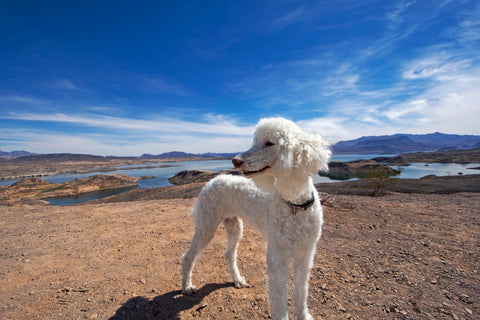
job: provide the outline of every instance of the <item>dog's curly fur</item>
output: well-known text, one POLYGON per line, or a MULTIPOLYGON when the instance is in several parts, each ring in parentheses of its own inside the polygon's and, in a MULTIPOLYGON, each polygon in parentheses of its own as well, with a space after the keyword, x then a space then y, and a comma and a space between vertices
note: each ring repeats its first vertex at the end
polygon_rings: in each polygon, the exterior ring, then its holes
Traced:
POLYGON ((256 128, 252 148, 232 160, 235 167, 243 172, 246 177, 225 175, 221 175, 211 180, 202 190, 192 211, 196 226, 193 240, 182 261, 182 289, 184 294, 191 294, 195 291, 191 279, 192 270, 196 259, 212 238, 220 222, 224 223, 228 236, 227 248, 225 257, 236 288, 247 286, 245 279, 240 275, 236 261, 237 250, 243 230, 242 218, 246 218, 259 230, 268 242, 267 251, 267 270, 272 319, 288 319, 287 286, 289 268, 293 266, 295 312, 298 319, 312 319, 307 307, 308 281, 312 265, 317 241, 320 237, 323 218, 321 205, 311 177, 321 170, 328 171, 328 161, 330 157, 328 146, 319 136, 305 133, 291 121, 281 118, 269 118, 260 120, 256 128), (299 211, 293 214, 290 204, 303 204, 311 199, 313 194, 314 200, 313 205, 303 211, 299 211))

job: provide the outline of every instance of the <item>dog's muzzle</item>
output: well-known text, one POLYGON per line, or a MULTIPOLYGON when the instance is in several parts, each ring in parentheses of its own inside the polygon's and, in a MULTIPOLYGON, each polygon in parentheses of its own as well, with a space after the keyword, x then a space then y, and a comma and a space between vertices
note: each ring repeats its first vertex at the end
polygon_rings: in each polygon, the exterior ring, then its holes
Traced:
POLYGON ((240 170, 246 176, 255 174, 260 173, 270 168, 270 166, 267 166, 261 169, 252 171, 246 170, 243 168, 241 168, 244 162, 244 161, 237 156, 237 157, 232 158, 232 162, 235 168, 240 170))

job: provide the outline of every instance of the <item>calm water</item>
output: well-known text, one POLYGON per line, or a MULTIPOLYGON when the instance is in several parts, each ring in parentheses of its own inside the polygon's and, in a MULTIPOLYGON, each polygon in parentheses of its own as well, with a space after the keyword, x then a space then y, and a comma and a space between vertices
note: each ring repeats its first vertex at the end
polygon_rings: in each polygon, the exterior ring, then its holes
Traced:
MULTIPOLYGON (((147 176, 156 176, 152 179, 140 180, 138 188, 148 188, 169 186, 168 178, 183 170, 196 169, 200 169, 216 171, 233 168, 232 164, 230 160, 205 160, 203 161, 191 161, 171 163, 165 163, 173 166, 172 167, 160 168, 151 168, 135 169, 135 165, 130 169, 111 172, 109 173, 120 173, 136 177, 147 176)), ((414 163, 409 166, 401 167, 402 172, 399 178, 418 178, 432 174, 440 176, 456 175, 460 173, 465 174, 475 174, 480 173, 480 170, 469 169, 467 168, 480 167, 480 164, 434 164, 414 163)), ((131 188, 118 189, 94 192, 75 196, 58 198, 48 199, 52 204, 59 205, 70 205, 104 197, 116 194, 130 190, 131 188)), ((66 174, 43 177, 41 179, 54 183, 61 183, 75 179, 86 177, 98 174, 109 174, 104 172, 93 172, 84 174, 66 174)), ((334 155, 332 160, 340 161, 344 162, 361 159, 370 159, 381 155, 376 154, 364 155, 334 155)), ((315 176, 314 183, 329 182, 336 182, 325 177, 315 176)), ((11 185, 16 181, 0 181, 0 185, 11 185)), ((142 167, 147 165, 141 164, 142 167)), ((153 166, 159 164, 151 164, 153 166)))

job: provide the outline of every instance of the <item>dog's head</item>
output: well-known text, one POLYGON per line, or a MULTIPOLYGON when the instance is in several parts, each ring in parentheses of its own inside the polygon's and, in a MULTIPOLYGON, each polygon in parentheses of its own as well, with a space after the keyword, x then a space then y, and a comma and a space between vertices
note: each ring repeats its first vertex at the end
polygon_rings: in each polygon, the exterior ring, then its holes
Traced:
POLYGON ((331 154, 327 143, 320 138, 320 136, 303 132, 298 126, 291 121, 281 118, 268 118, 260 120, 255 130, 253 146, 247 151, 237 156, 232 160, 235 167, 240 170, 247 176, 252 176, 262 186, 265 179, 267 185, 272 184, 275 180, 292 181, 305 180, 321 171, 328 171, 328 162, 331 154))

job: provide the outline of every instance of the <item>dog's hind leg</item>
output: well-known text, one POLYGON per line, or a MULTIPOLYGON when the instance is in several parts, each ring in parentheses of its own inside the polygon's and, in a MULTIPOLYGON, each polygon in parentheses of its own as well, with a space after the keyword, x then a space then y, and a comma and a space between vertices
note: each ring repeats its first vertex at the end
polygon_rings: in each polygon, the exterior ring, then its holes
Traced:
POLYGON ((195 233, 191 243, 188 249, 184 255, 182 259, 182 292, 189 295, 194 294, 195 288, 192 283, 192 272, 195 262, 197 258, 213 237, 220 221, 215 222, 211 221, 201 221, 201 219, 197 219, 197 225, 196 223, 195 233))
POLYGON ((227 248, 225 253, 225 257, 231 275, 236 288, 242 288, 247 286, 246 280, 240 275, 237 264, 237 251, 239 243, 243 233, 243 223, 241 219, 237 217, 230 217, 223 220, 227 233, 228 237, 227 248))

